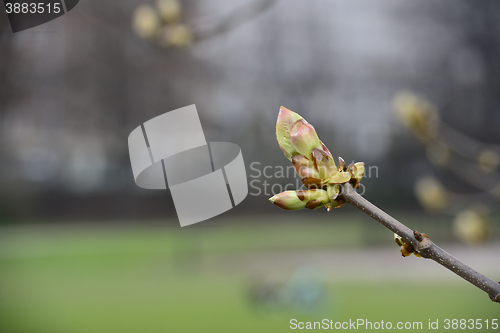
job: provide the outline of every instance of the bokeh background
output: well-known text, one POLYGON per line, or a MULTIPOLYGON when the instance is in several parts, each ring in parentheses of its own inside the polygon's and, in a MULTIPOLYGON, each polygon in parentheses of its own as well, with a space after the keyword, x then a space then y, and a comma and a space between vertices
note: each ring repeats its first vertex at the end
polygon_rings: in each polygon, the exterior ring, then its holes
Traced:
MULTIPOLYGON (((0 17, 0 332, 282 332, 290 330, 290 318, 302 321, 365 319, 373 321, 422 321, 425 329, 429 319, 498 319, 499 309, 484 293, 433 262, 413 257, 402 258, 390 232, 350 206, 327 211, 284 212, 266 200, 286 183, 296 183, 295 175, 280 177, 274 173, 288 164, 275 140, 275 120, 281 105, 302 114, 315 128, 332 153, 349 161, 364 161, 369 169, 363 195, 409 226, 430 235, 433 240, 462 261, 495 280, 500 280, 500 224, 499 220, 500 176, 500 2, 492 0, 477 1, 317 0, 219 0, 139 1, 83 0, 69 14, 41 26, 13 35, 2 4, 0 17), (134 184, 127 147, 127 135, 141 123, 162 113, 196 103, 208 141, 231 141, 241 146, 249 179, 253 182, 247 200, 229 212, 196 225, 180 229, 169 191, 142 190, 134 184), (266 166, 271 178, 259 174, 266 166)), ((199 199, 193 189, 193 210, 199 199)))

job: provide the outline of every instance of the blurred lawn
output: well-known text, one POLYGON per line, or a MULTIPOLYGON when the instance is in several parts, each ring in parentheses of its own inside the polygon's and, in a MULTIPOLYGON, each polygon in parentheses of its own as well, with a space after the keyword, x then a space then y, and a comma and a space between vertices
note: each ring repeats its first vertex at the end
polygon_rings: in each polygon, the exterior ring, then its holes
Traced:
POLYGON ((234 253, 235 257, 257 253, 264 256, 266 251, 301 248, 310 251, 320 247, 342 247, 355 246, 363 240, 360 224, 312 224, 307 227, 292 223, 285 228, 281 225, 268 225, 210 228, 179 228, 115 226, 82 228, 73 226, 53 227, 29 226, 0 229, 0 333, 137 332, 290 332, 289 320, 309 321, 327 318, 337 321, 362 318, 373 321, 422 321, 425 328, 429 319, 461 318, 486 319, 500 318, 500 306, 489 301, 486 295, 452 277, 448 284, 443 281, 425 281, 409 285, 393 281, 371 281, 367 274, 366 283, 344 282, 327 283, 327 301, 322 310, 314 314, 295 313, 285 309, 258 311, 250 304, 248 297, 248 277, 230 267, 221 272, 203 267, 203 262, 221 252, 234 253))

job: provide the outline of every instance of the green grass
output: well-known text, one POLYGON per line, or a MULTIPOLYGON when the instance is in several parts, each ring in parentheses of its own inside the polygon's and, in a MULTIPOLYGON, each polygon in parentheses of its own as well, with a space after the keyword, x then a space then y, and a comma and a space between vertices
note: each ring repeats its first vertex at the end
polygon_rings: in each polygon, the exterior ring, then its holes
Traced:
POLYGON ((355 320, 359 318, 375 321, 422 321, 425 328, 429 319, 442 321, 446 318, 487 319, 500 318, 500 306, 487 300, 487 296, 459 280, 450 278, 450 283, 431 281, 408 284, 370 280, 368 275, 364 284, 351 282, 328 283, 326 289, 326 303, 321 310, 313 314, 297 313, 285 308, 273 308, 260 311, 251 305, 247 297, 248 277, 228 267, 221 271, 203 265, 206 260, 221 253, 229 253, 235 256, 257 254, 261 256, 272 250, 295 249, 312 250, 317 247, 326 247, 334 243, 342 247, 355 245, 359 240, 359 227, 354 223, 334 226, 312 225, 306 229, 292 224, 289 228, 267 227, 220 228, 215 230, 148 228, 101 228, 85 229, 28 227, 2 231, 0 238, 0 333, 10 333, 149 332, 289 332, 289 319, 295 318, 301 321, 312 321, 327 318, 336 321, 355 320))

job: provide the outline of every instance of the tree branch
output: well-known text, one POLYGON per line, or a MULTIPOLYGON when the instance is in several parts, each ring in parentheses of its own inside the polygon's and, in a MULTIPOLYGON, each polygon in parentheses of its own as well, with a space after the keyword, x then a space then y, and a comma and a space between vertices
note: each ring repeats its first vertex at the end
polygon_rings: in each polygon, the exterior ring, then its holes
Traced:
POLYGON ((500 284, 490 279, 461 262, 433 243, 430 239, 422 237, 419 232, 413 231, 374 205, 359 194, 354 189, 349 183, 342 184, 341 196, 345 201, 359 209, 395 233, 404 238, 407 243, 411 244, 416 251, 424 258, 431 259, 448 269, 487 293, 493 301, 500 303, 500 284))

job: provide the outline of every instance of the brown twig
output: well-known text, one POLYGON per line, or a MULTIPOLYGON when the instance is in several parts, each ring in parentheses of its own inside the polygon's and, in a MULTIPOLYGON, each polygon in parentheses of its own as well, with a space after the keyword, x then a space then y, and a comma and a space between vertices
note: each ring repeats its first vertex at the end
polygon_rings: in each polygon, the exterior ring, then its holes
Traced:
POLYGON ((342 187, 341 195, 345 202, 351 204, 365 213, 395 233, 404 238, 407 243, 411 244, 416 251, 424 258, 431 259, 448 269, 487 293, 493 301, 500 303, 500 284, 490 279, 461 262, 437 246, 428 238, 422 237, 420 233, 412 230, 397 220, 392 217, 357 193, 349 183, 345 183, 342 187))

